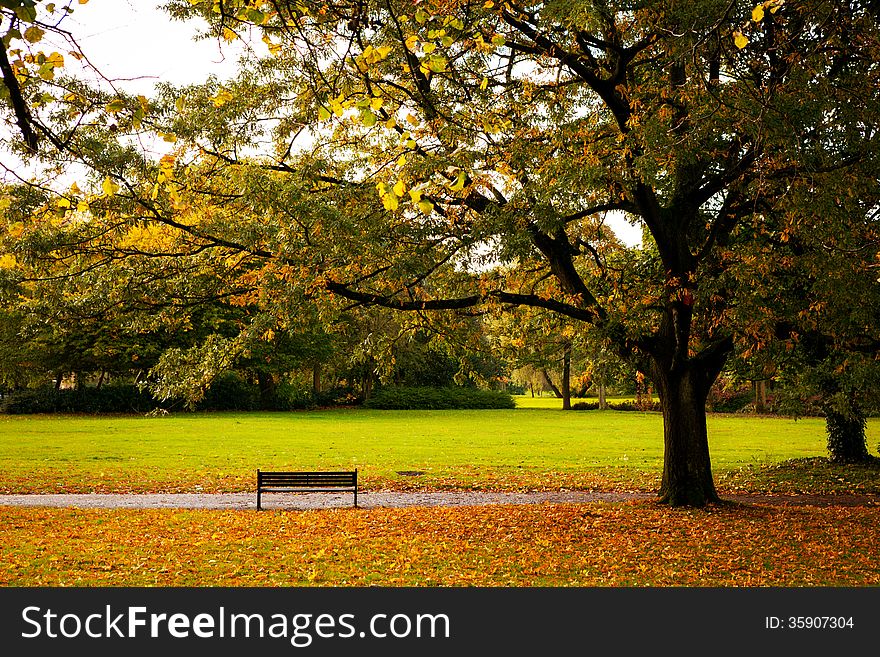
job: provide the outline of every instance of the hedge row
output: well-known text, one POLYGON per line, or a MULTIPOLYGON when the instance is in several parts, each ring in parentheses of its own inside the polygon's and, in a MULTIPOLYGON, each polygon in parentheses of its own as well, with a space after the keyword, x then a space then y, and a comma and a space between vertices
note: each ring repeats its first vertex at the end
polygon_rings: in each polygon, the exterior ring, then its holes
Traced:
POLYGON ((22 389, 5 395, 0 403, 0 413, 9 414, 75 413, 97 414, 102 413, 124 413, 128 412, 145 413, 161 406, 150 394, 133 385, 114 386, 98 388, 66 389, 57 390, 51 386, 32 389, 22 389))
MULTIPOLYGON (((187 405, 181 400, 161 401, 134 385, 111 385, 99 388, 65 389, 57 390, 52 386, 14 391, 4 396, 0 402, 0 414, 42 414, 67 413, 90 414, 117 413, 146 413, 159 409, 183 411, 187 405)), ((281 411, 298 410, 337 405, 341 399, 349 403, 351 396, 347 391, 332 390, 314 396, 310 391, 280 384, 271 395, 261 395, 258 387, 236 376, 220 376, 212 385, 203 399, 194 406, 197 411, 281 411)))
POLYGON ((515 409, 515 402, 509 392, 456 387, 435 388, 423 387, 390 387, 379 390, 363 405, 367 408, 389 410, 423 410, 468 409, 515 409))

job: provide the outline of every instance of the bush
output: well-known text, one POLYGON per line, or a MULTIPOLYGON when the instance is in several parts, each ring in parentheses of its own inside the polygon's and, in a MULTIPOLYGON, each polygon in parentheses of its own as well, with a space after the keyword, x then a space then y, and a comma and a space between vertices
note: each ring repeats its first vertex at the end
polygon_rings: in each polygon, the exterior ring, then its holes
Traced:
POLYGON ((203 399, 195 405, 196 410, 205 411, 252 411, 260 409, 260 397, 259 388, 255 385, 247 382, 234 372, 227 372, 213 380, 203 399))
MULTIPOLYGON (((609 410, 624 411, 662 411, 659 402, 655 401, 644 403, 640 406, 633 401, 622 401, 618 402, 608 402, 607 407, 609 410)), ((578 402, 572 405, 572 410, 597 410, 599 406, 598 402, 578 402)))
POLYGON ((100 413, 120 413, 133 412, 144 413, 157 407, 159 403, 147 392, 140 390, 136 385, 117 385, 98 388, 66 389, 56 390, 52 385, 39 388, 18 390, 5 396, 0 404, 0 413, 11 414, 75 413, 95 414, 100 413))
POLYGON ((721 413, 732 413, 744 411, 754 400, 754 395, 750 388, 744 388, 729 390, 723 390, 715 385, 710 391, 707 402, 708 410, 721 413))
POLYGON ((430 410, 461 409, 515 409, 515 401, 509 392, 455 387, 434 388, 422 387, 390 387, 379 390, 364 404, 365 408, 391 410, 430 410))

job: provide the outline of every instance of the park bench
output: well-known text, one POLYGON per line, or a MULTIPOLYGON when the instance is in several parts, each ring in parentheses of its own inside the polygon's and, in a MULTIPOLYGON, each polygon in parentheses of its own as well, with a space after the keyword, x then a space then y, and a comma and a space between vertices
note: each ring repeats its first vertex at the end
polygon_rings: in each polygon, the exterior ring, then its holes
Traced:
POLYGON ((358 507, 357 496, 357 470, 351 471, 313 471, 309 472, 295 471, 262 471, 257 469, 257 509, 261 510, 261 493, 266 492, 352 492, 354 496, 354 507, 358 507))

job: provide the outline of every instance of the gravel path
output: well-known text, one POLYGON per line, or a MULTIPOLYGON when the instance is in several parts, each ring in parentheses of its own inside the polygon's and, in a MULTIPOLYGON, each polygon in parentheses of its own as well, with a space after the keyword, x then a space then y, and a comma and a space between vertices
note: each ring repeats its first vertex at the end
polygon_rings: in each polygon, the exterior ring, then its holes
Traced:
MULTIPOLYGON (((50 494, 0 495, 0 505, 94 508, 178 508, 201 509, 256 509, 256 493, 228 493, 224 494, 50 494)), ((358 505, 364 508, 424 506, 477 506, 501 504, 576 503, 604 501, 613 502, 634 499, 648 499, 654 496, 648 493, 535 492, 529 493, 443 492, 415 492, 411 493, 358 491, 358 505)), ((293 494, 263 493, 261 505, 266 509, 280 508, 296 510, 315 509, 351 506, 353 497, 351 493, 299 493, 293 494)))
MULTIPOLYGON (((368 508, 426 506, 470 506, 554 503, 589 503, 655 499, 654 493, 620 492, 593 492, 585 491, 506 493, 478 492, 373 492, 365 491, 358 494, 359 507, 368 508)), ((61 507, 84 508, 167 508, 190 509, 256 509, 255 493, 201 494, 178 494, 48 494, 0 495, 0 506, 61 507)), ((722 495, 723 499, 733 502, 779 506, 798 505, 823 506, 880 506, 880 496, 862 495, 722 495)), ((265 493, 262 497, 262 506, 266 509, 305 510, 352 506, 352 494, 320 493, 277 494, 265 493)))

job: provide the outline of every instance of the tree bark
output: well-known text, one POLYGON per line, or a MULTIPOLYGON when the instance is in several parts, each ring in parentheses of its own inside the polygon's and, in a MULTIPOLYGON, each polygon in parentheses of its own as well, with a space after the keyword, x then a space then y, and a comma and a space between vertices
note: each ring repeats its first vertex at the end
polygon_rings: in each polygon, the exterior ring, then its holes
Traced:
POLYGON ((681 370, 652 366, 652 377, 659 396, 664 421, 664 468, 659 494, 661 502, 674 506, 702 506, 719 500, 714 484, 709 453, 705 405, 709 389, 715 378, 696 362, 681 370))
POLYGON ((848 414, 842 413, 826 404, 825 410, 827 437, 827 442, 830 460, 836 463, 860 463, 870 461, 871 457, 867 448, 865 415, 857 405, 852 401, 848 414))
POLYGON ((756 413, 762 414, 766 412, 767 397, 766 392, 766 381, 762 380, 758 380, 754 382, 755 398, 755 409, 756 413))
POLYGON ((571 388, 570 384, 571 362, 572 346, 571 342, 566 342, 563 349, 563 362, 561 388, 563 403, 563 410, 571 410, 571 388))
POLYGON ((561 398, 564 396, 560 390, 554 383, 547 372, 546 368, 542 368, 541 373, 544 381, 547 387, 549 387, 557 398, 561 398))
POLYGON ((598 404, 599 410, 606 410, 608 407, 606 396, 606 387, 603 381, 598 384, 598 404))
POLYGON ((322 391, 322 368, 320 363, 314 363, 312 371, 312 391, 314 395, 320 394, 322 391))

